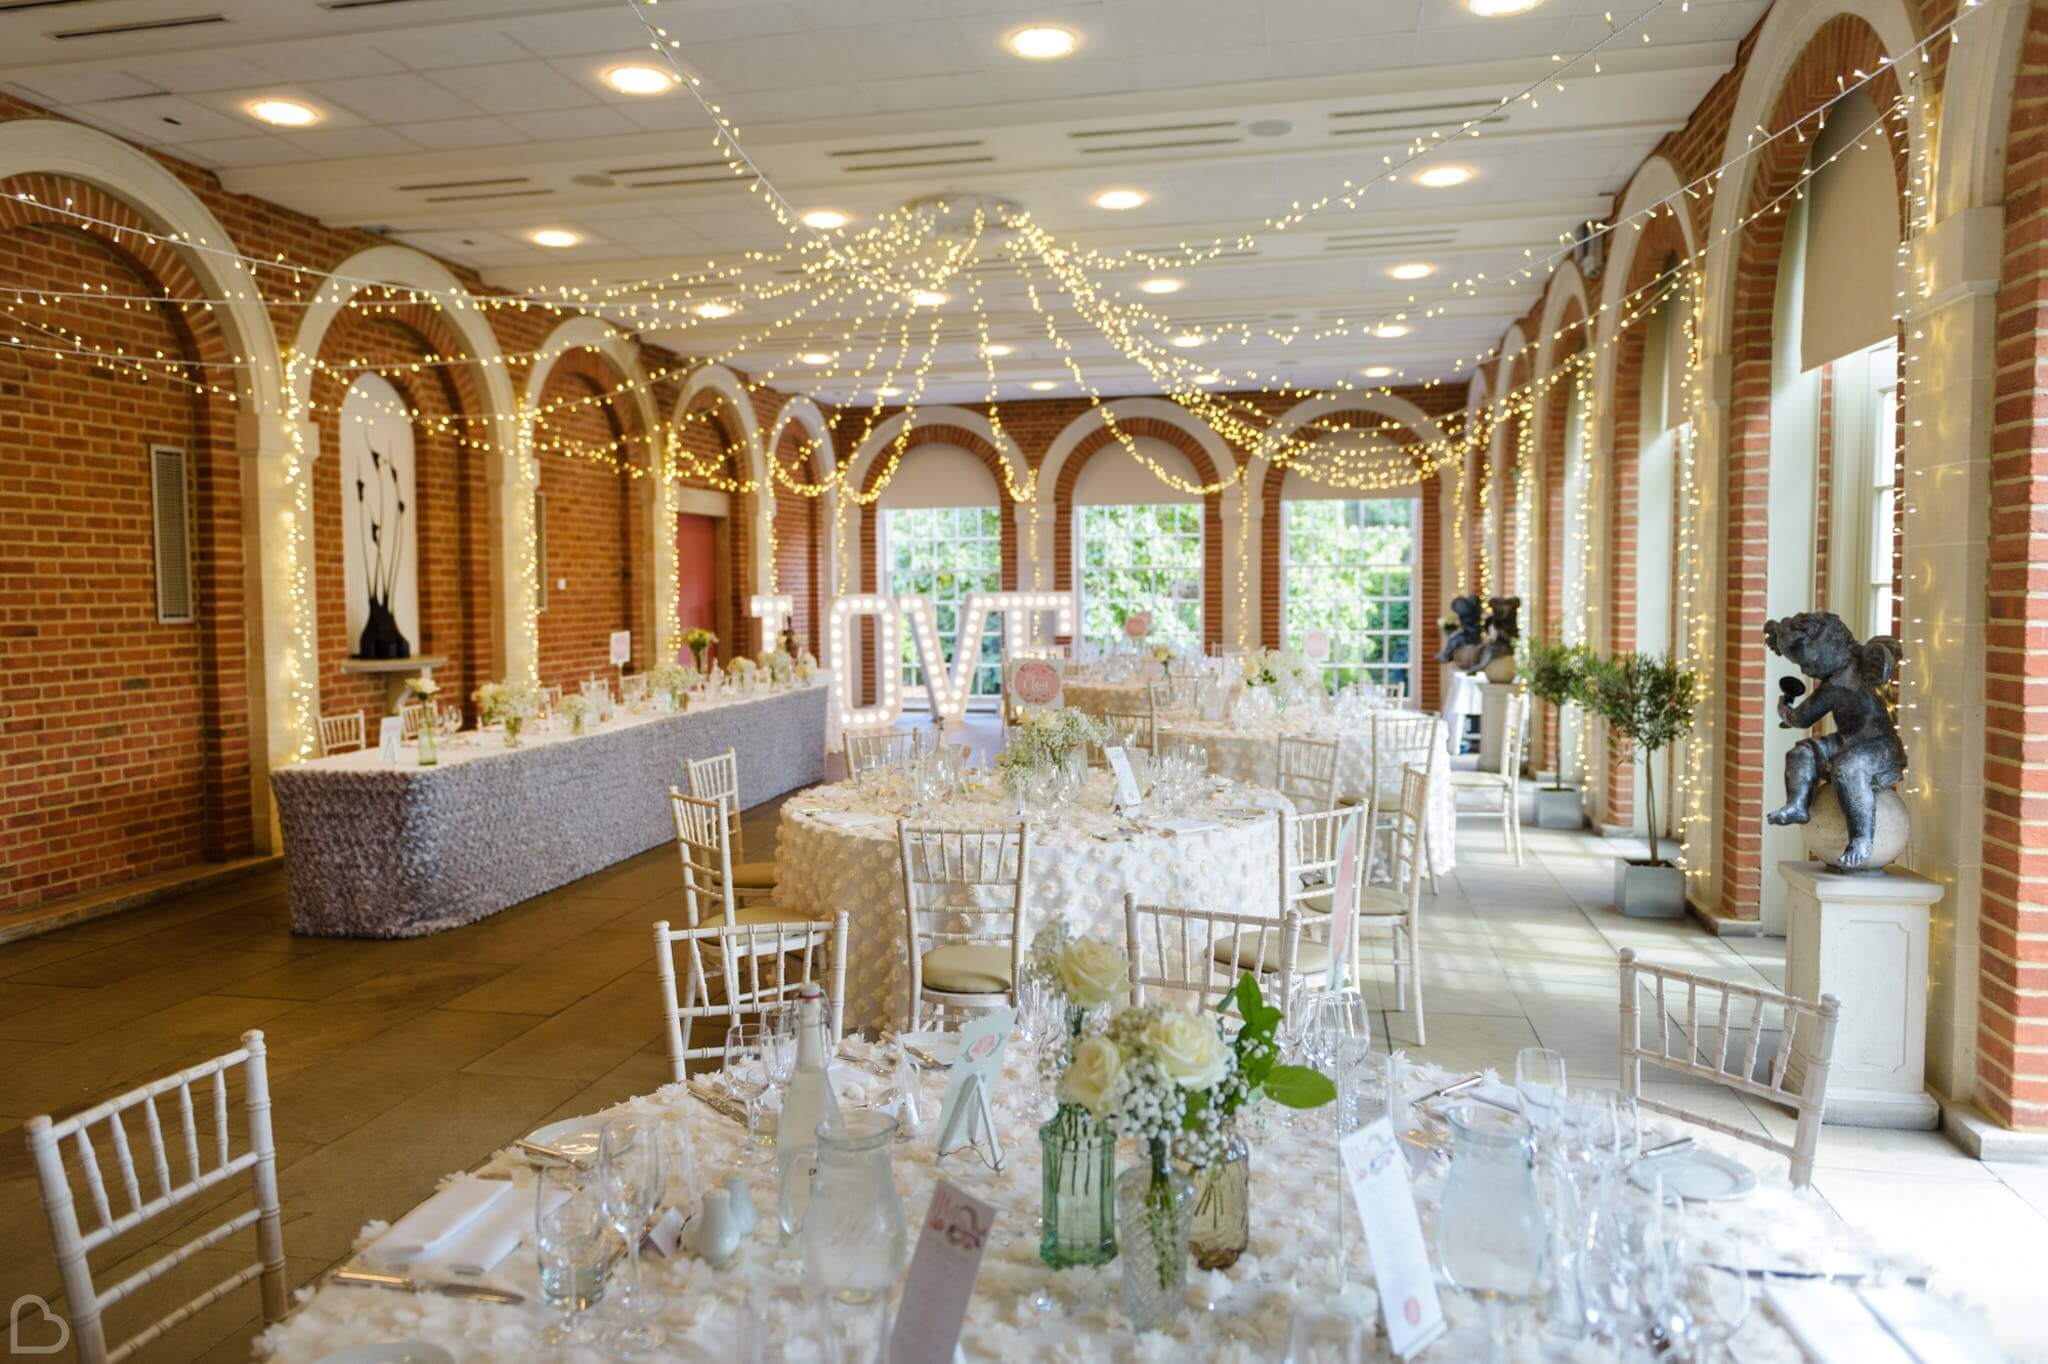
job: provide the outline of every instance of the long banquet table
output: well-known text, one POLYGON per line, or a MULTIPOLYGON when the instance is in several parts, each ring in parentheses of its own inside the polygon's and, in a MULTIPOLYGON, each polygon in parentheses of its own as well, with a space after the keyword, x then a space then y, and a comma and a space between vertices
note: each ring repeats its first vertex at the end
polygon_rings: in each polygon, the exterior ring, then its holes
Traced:
POLYGON ((697 704, 684 713, 624 712, 584 736, 529 727, 519 748, 507 748, 496 731, 442 740, 437 766, 421 768, 410 745, 398 766, 386 766, 376 748, 281 768, 271 774, 284 841, 293 931, 312 935, 393 938, 420 936, 466 924, 626 859, 674 837, 667 790, 686 785, 686 761, 737 749, 743 807, 823 779, 828 688, 818 683, 697 704))

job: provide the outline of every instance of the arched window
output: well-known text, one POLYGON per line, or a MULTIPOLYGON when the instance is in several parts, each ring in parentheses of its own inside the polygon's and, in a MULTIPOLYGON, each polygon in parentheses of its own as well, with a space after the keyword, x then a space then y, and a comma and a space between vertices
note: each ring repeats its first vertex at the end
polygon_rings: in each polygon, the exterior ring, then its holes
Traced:
POLYGON ((1327 632, 1332 647, 1323 669, 1337 686, 1359 681, 1412 686, 1416 622, 1419 616, 1417 557, 1420 529, 1420 500, 1413 497, 1359 496, 1356 491, 1320 484, 1290 470, 1282 484, 1281 597, 1283 643, 1297 648, 1309 631, 1327 632))
MULTIPOLYGON (((970 593, 1001 591, 1001 510, 997 485, 987 468, 970 452, 949 444, 932 443, 913 446, 879 497, 878 586, 880 592, 924 596, 932 603, 940 647, 951 665, 962 604, 970 593)), ((993 698, 1000 693, 1001 615, 993 612, 984 624, 970 696, 993 698)), ((924 675, 907 620, 894 649, 907 705, 925 705, 924 675)))
MULTIPOLYGON (((1116 443, 1094 453, 1076 481, 1074 495, 1075 584, 1079 592, 1082 640, 1090 647, 1107 651, 1123 639, 1123 623, 1130 614, 1150 611, 1153 615, 1152 640, 1199 652, 1202 646, 1204 507, 1198 496, 1172 487, 1116 443)), ((1189 484, 1200 482, 1188 457, 1164 441, 1139 436, 1132 442, 1145 458, 1189 484)))

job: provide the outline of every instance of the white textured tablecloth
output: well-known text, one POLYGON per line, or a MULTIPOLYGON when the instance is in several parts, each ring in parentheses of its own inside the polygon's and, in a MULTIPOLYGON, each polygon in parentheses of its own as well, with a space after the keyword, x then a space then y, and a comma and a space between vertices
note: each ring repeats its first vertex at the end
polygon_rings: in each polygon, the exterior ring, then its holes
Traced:
MULTIPOLYGON (((1192 806, 1185 817, 1219 821, 1221 828, 1176 834, 1122 829, 1109 807, 1110 778, 1097 771, 1081 801, 1065 809, 1058 825, 1037 821, 1027 883, 1026 936, 1055 914, 1066 914, 1084 929, 1123 941, 1123 896, 1129 890, 1143 903, 1180 905, 1249 914, 1278 915, 1278 836, 1273 812, 1290 807, 1276 792, 1234 785, 1192 806), (1228 811, 1266 810, 1263 817, 1228 811)), ((895 826, 908 810, 844 782, 802 792, 783 804, 777 844, 778 902, 806 916, 823 918, 842 909, 851 915, 845 1019, 847 1028, 903 1027, 909 986, 901 864, 895 826)), ((992 790, 945 804, 916 822, 984 827, 1016 824, 1013 801, 992 790)))
MULTIPOLYGON (((1206 1273, 1189 1266, 1189 1308, 1168 1332, 1136 1335, 1121 1313, 1120 1266, 1052 1271, 1037 1259, 1041 1164, 1034 1125, 998 1104, 998 1124, 1011 1162, 1005 1175, 989 1175, 965 1152, 935 1162, 930 1136, 894 1147, 893 1172, 913 1246, 937 1176, 948 1178, 998 1210, 960 1343, 969 1361, 1143 1361, 1147 1364, 1268 1364, 1282 1357, 1291 1313, 1327 1286, 1334 1257, 1336 1200, 1342 1196, 1328 1129, 1291 1131, 1275 1125, 1252 1145, 1251 1247, 1231 1269, 1206 1273), (1051 1298, 1050 1311, 1031 1303, 1041 1289, 1051 1298)), ((322 1286, 284 1323, 264 1333, 259 1346, 275 1364, 308 1364, 341 1349, 369 1343, 420 1340, 444 1347, 460 1364, 550 1360, 581 1364, 610 1357, 600 1350, 547 1347, 537 1339, 549 1316, 539 1299, 533 1253, 522 1246, 492 1279, 527 1296, 523 1305, 498 1305, 361 1288, 322 1286)), ((779 1247, 772 1168, 751 1171, 750 1186, 761 1222, 733 1265, 721 1272, 689 1259, 643 1261, 653 1316, 670 1336, 658 1358, 732 1364, 751 1320, 765 1321, 771 1341, 811 1341, 789 1358, 818 1359, 816 1340, 874 1331, 873 1316, 834 1307, 831 1318, 807 1320, 797 1251, 779 1247)), ((1844 1246, 1822 1199, 1787 1189, 1784 1162, 1696 1131, 1704 1142, 1761 1172, 1759 1191, 1737 1202, 1687 1205, 1684 1226, 1695 1256, 1730 1263, 1909 1268, 1868 1247, 1844 1246)), ((672 1086, 621 1106, 641 1116, 672 1116, 688 1124, 700 1170, 720 1182, 734 1170, 740 1127, 672 1086)), ((1428 1350, 1430 1360, 1471 1361, 1487 1357, 1483 1307, 1439 1280, 1451 1334, 1428 1350)), ((1759 1302, 1736 1335, 1736 1357, 1748 1364, 1795 1364, 1804 1354, 1759 1302)), ((1562 1358, 1538 1338, 1535 1307, 1510 1306, 1508 1356, 1518 1364, 1562 1358)), ((1428 1177, 1415 1185, 1428 1237, 1442 1185, 1428 1177)), ((1390 1361, 1385 1339, 1367 1328, 1367 1360, 1390 1361)), ((1370 1284, 1364 1255, 1351 1255, 1348 1282, 1370 1284)), ((1012 1048, 1006 1087, 1022 1083, 1021 1048, 1012 1048)), ((935 1111, 941 1075, 924 1076, 927 1111, 935 1111)), ((502 1153, 491 1162, 493 1172, 521 1170, 517 1159, 502 1153)), ((1584 1360, 1612 1357, 1589 1346, 1584 1360)), ((1120 1168, 1139 1158, 1127 1149, 1120 1168)))
POLYGON ((294 932, 329 936, 414 937, 465 924, 614 864, 674 838, 668 788, 687 785, 686 761, 737 750, 743 807, 823 779, 827 689, 814 684, 692 706, 687 713, 628 712, 582 736, 529 725, 519 748, 507 748, 496 730, 442 740, 437 766, 421 768, 411 746, 398 766, 385 766, 375 748, 274 770, 271 776, 282 829, 294 932))
MULTIPOLYGON (((1163 752, 1179 742, 1196 745, 1208 753, 1210 771, 1238 780, 1268 785, 1277 781, 1278 741, 1283 736, 1339 741, 1339 795, 1366 796, 1373 786, 1369 721, 1350 725, 1335 715, 1310 707, 1300 707, 1252 721, 1230 720, 1169 719, 1160 721, 1158 738, 1163 752)), ((1456 859, 1456 811, 1448 753, 1440 746, 1433 756, 1431 792, 1425 820, 1431 863, 1439 876, 1451 871, 1456 859)), ((1390 764, 1377 776, 1384 789, 1399 791, 1400 769, 1390 764)))

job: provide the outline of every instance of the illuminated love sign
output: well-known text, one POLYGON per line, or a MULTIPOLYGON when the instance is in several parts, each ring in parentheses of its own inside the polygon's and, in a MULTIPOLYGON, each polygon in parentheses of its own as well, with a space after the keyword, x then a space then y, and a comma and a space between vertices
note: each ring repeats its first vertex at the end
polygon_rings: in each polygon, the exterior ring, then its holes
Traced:
POLYGON ((1003 611, 1007 639, 1020 644, 1030 638, 1030 615, 1047 611, 1055 612, 1055 634, 1072 635, 1075 615, 1072 594, 1043 592, 971 593, 958 609, 952 662, 949 667, 940 646, 932 601, 912 595, 855 594, 834 599, 828 618, 833 660, 832 687, 842 726, 851 730, 893 727, 902 712, 902 695, 895 655, 902 622, 908 619, 933 714, 943 720, 955 720, 965 713, 988 614, 1003 611), (852 633, 856 619, 875 617, 879 674, 876 704, 862 708, 853 701, 855 643, 852 633))

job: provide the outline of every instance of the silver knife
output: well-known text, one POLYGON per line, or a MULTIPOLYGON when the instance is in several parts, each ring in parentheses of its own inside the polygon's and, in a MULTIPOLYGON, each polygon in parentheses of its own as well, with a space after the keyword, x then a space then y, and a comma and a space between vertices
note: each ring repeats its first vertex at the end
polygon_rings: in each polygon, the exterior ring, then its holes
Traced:
POLYGON ((332 1282, 348 1286, 369 1287, 417 1294, 430 1293, 479 1301, 506 1304, 517 1304, 525 1302, 524 1295, 512 1291, 461 1282, 420 1280, 353 1267, 348 1267, 334 1272, 332 1282))

